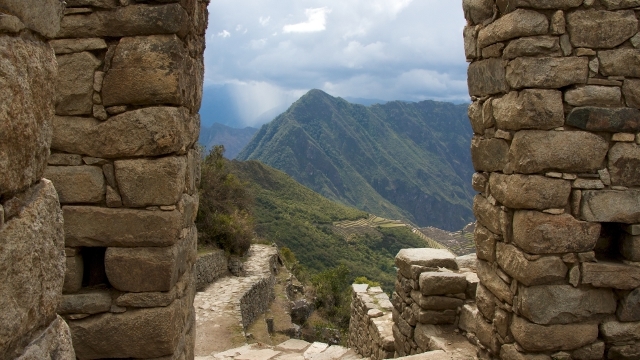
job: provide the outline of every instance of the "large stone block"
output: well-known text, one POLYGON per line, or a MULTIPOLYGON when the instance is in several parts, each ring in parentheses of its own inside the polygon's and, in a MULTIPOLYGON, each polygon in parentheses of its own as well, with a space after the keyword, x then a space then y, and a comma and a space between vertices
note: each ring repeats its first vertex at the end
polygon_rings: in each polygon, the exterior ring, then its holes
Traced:
POLYGON ((521 57, 511 61, 508 65, 506 71, 506 78, 509 86, 516 89, 525 88, 559 88, 575 84, 586 84, 588 75, 588 58, 584 57, 566 57, 562 58, 552 57, 521 57))
POLYGON ((177 34, 182 37, 188 29, 188 16, 185 10, 177 3, 158 5, 135 4, 123 7, 119 7, 112 11, 98 11, 87 14, 65 16, 60 24, 60 30, 57 34, 56 38, 79 38, 136 36, 160 34, 177 34))
POLYGON ((402 272, 407 274, 406 277, 411 279, 411 266, 419 266, 431 268, 443 267, 448 269, 457 270, 457 264, 455 261, 455 255, 448 250, 427 248, 415 248, 413 249, 401 249, 395 257, 395 264, 402 272))
POLYGON ((93 104, 93 93, 94 73, 102 63, 91 52, 81 52, 65 55, 61 55, 57 57, 59 73, 57 80, 56 91, 56 115, 88 115, 92 114, 93 104))
POLYGON ((105 247, 119 246, 120 247, 157 246, 161 247, 173 245, 180 237, 182 229, 182 219, 179 211, 155 211, 124 209, 117 209, 83 206, 65 206, 63 210, 64 216, 64 226, 66 246, 74 247, 78 246, 105 247))
MULTIPOLYGON (((454 310, 463 305, 464 301, 460 299, 444 296, 423 296, 418 297, 418 303, 421 308, 425 310, 454 310)), ((449 294, 456 294, 460 292, 452 292, 449 294)))
POLYGON ((189 236, 171 247, 127 248, 108 248, 105 255, 105 270, 110 283, 116 289, 126 292, 147 292, 170 291, 182 275, 195 262, 196 250, 196 239, 192 231, 189 236))
POLYGON ((607 353, 607 357, 610 359, 617 359, 632 360, 640 358, 640 344, 636 343, 636 344, 623 345, 617 346, 612 346, 607 353))
POLYGON ((617 191, 611 190, 601 190, 597 191, 589 190, 582 192, 582 199, 580 209, 580 215, 583 220, 594 222, 617 222, 629 224, 633 224, 640 223, 640 190, 617 191))
POLYGON ((628 322, 608 321, 600 324, 600 330, 605 340, 608 342, 618 343, 623 342, 636 341, 640 340, 640 322, 628 322))
POLYGON ((536 260, 528 260, 522 252, 512 245, 499 242, 496 249, 497 256, 497 262, 505 272, 523 284, 530 286, 554 283, 563 281, 567 273, 568 269, 559 257, 552 256, 548 257, 542 257, 536 260))
POLYGON ((184 153, 196 140, 199 127, 199 118, 189 115, 187 108, 163 107, 149 107, 127 112, 110 118, 109 121, 102 122, 91 118, 65 117, 55 117, 53 123, 53 132, 52 149, 70 153, 81 154, 102 158, 114 158, 140 156, 158 156, 177 152, 184 153))
POLYGON ((524 354, 518 351, 514 344, 505 344, 501 346, 500 353, 500 359, 503 360, 551 360, 550 356, 543 354, 524 354))
POLYGON ((35 332, 51 323, 56 317, 56 312, 62 291, 65 264, 64 249, 63 221, 56 192, 51 182, 44 179, 13 201, 13 207, 19 207, 15 216, 8 218, 0 229, 0 271, 3 275, 3 279, 0 283, 0 322, 2 326, 0 332, 0 358, 14 358, 35 332))
POLYGON ((482 195, 476 195, 474 198, 473 211, 478 223, 485 227, 493 233, 498 235, 502 234, 502 230, 505 216, 504 211, 500 209, 500 207, 493 205, 482 195))
POLYGON ((598 58, 600 62, 600 72, 606 76, 615 76, 640 77, 640 50, 629 48, 620 48, 622 49, 598 51, 598 58))
POLYGON ((636 288, 636 289, 621 297, 619 306, 616 313, 619 320, 625 322, 640 321, 640 288, 636 288))
POLYGON ((637 33, 638 29, 638 22, 633 11, 619 11, 615 12, 602 10, 589 9, 572 12, 567 15, 567 26, 573 46, 599 49, 608 48, 613 48, 623 43, 637 33))
POLYGON ((508 159, 509 145, 505 140, 495 138, 487 139, 483 139, 479 137, 473 137, 471 144, 471 153, 472 163, 476 171, 484 171, 489 172, 498 171, 502 171, 507 163, 508 159))
POLYGON ((76 358, 71 336, 70 329, 66 323, 59 315, 49 326, 38 334, 28 346, 24 349, 22 353, 16 360, 39 360, 43 359, 52 360, 75 360, 76 358))
POLYGON ((517 8, 521 7, 539 9, 568 9, 579 6, 583 3, 579 0, 496 0, 496 4, 502 13, 507 13, 517 8))
POLYGON ((518 304, 519 314, 534 323, 543 325, 554 324, 565 324, 585 321, 600 317, 604 315, 613 314, 616 310, 617 303, 613 291, 606 289, 575 288, 570 285, 547 285, 530 287, 521 286, 518 293, 518 304))
POLYGON ((492 319, 494 318, 497 299, 494 294, 480 283, 477 288, 476 297, 476 304, 480 313, 487 319, 492 319))
POLYGON ((513 225, 513 242, 525 251, 532 254, 554 254, 572 252, 587 252, 593 250, 600 234, 601 225, 597 223, 579 221, 569 214, 555 215, 534 211, 515 211, 513 225))
POLYGON ((597 263, 582 263, 581 270, 583 284, 589 284, 595 287, 601 287, 625 290, 631 290, 640 287, 640 267, 619 263, 600 261, 597 263))
POLYGON ((492 173, 490 179, 490 193, 494 198, 507 207, 515 209, 536 209, 541 210, 553 208, 563 208, 567 205, 571 189, 571 185, 569 181, 534 175, 530 176, 517 174, 513 175, 505 175, 498 173, 492 173))
POLYGON ((582 129, 592 131, 621 132, 633 132, 640 131, 640 110, 632 108, 610 108, 590 107, 581 107, 573 109, 568 116, 566 124, 572 126, 582 129))
POLYGON ((52 181, 58 194, 61 203, 95 203, 104 201, 105 197, 105 179, 101 168, 94 166, 48 166, 43 176, 52 181))
POLYGON ((586 85, 569 90, 565 92, 564 99, 569 105, 576 106, 621 106, 621 91, 619 87, 609 86, 586 85))
POLYGON ((130 309, 123 313, 117 314, 108 313, 69 322, 74 346, 78 358, 85 359, 120 358, 153 358, 171 355, 178 344, 184 328, 184 323, 181 318, 182 307, 188 307, 182 300, 175 300, 170 306, 144 309, 130 309))
POLYGON ((610 173, 612 185, 616 185, 632 187, 640 185, 640 145, 633 143, 627 143, 617 142, 610 150, 608 156, 608 169, 610 173))
POLYGON ((115 174, 122 199, 123 205, 127 207, 144 207, 154 205, 174 205, 179 201, 185 188, 186 168, 187 163, 185 156, 177 157, 173 156, 151 159, 118 160, 114 162, 115 174))
POLYGON ((110 292, 107 290, 94 290, 92 291, 87 291, 77 294, 63 295, 62 300, 58 308, 57 312, 62 315, 69 314, 95 314, 109 312, 111 308, 112 300, 110 292))
POLYGON ((437 295, 456 294, 465 293, 467 285, 466 277, 464 275, 450 272, 423 272, 419 278, 420 290, 423 295, 437 295))
MULTIPOLYGON (((511 305, 513 301, 513 294, 509 285, 504 282, 493 270, 490 264, 484 261, 480 260, 478 262, 478 276, 482 285, 491 292, 494 296, 511 305)), ((478 305, 480 310, 484 314, 483 309, 478 305)), ((478 292, 480 292, 481 285, 478 288, 478 292)), ((477 295, 477 301, 479 301, 477 295)))
POLYGON ((531 89, 527 89, 519 92, 513 91, 504 96, 493 101, 493 113, 498 128, 505 130, 514 130, 531 129, 548 130, 556 128, 564 124, 564 111, 562 101, 562 92, 555 90, 531 89))
POLYGON ((104 39, 98 38, 90 38, 86 39, 64 39, 52 40, 48 42, 53 48, 56 54, 56 55, 74 53, 97 50, 107 49, 107 45, 104 39))
POLYGON ((195 86, 193 75, 186 72, 186 66, 187 50, 176 35, 154 35, 123 38, 117 45, 110 69, 106 74, 102 92, 103 102, 105 106, 132 104, 137 105, 160 105, 167 104, 187 106, 192 90, 195 86))
POLYGON ((545 326, 531 323, 524 319, 514 315, 511 325, 511 331, 515 339, 525 350, 535 352, 566 350, 573 350, 595 342, 598 337, 598 327, 597 323, 589 323, 545 326))
POLYGON ((562 54, 558 38, 553 36, 534 36, 511 40, 505 48, 503 54, 503 58, 511 60, 519 57, 536 56, 544 55, 549 56, 562 56, 562 54))
POLYGON ((463 0, 462 4, 464 13, 466 20, 473 24, 477 24, 481 23, 486 20, 492 18, 494 9, 493 2, 490 0, 463 0))
POLYGON ((632 107, 636 108, 640 108, 640 79, 625 79, 622 89, 626 103, 626 105, 632 107))
POLYGON ((601 0, 601 1, 605 6, 608 10, 618 10, 620 9, 631 8, 640 6, 640 1, 638 0, 601 0))
POLYGON ((481 30, 478 35, 478 46, 482 48, 495 43, 515 38, 538 35, 542 35, 547 33, 549 25, 548 19, 542 14, 538 12, 529 10, 519 9, 499 18, 481 30))
MULTIPOLYGON (((47 45, 41 42, 25 40, 19 37, 2 36, 0 40, 0 108, 0 165, 0 195, 23 190, 41 178, 47 163, 51 141, 51 122, 54 110, 52 102, 55 89, 56 61, 52 49, 47 45)), ((42 9, 40 5, 32 5, 37 1, 27 1, 23 3, 42 9)), ((17 7, 23 1, 9 1, 17 7)))
POLYGON ((77 254, 76 256, 66 257, 66 265, 64 282, 63 289, 62 288, 63 293, 72 293, 76 292, 80 290, 82 286, 83 275, 84 269, 84 264, 83 259, 81 255, 77 254))
POLYGON ((505 69, 502 60, 497 58, 492 58, 471 63, 468 68, 467 73, 467 81, 470 95, 475 96, 482 96, 501 93, 505 93, 509 91, 509 87, 506 80, 505 73, 505 69))
POLYGON ((86 7, 90 6, 105 9, 112 9, 117 7, 119 2, 116 0, 67 0, 67 7, 86 7))
POLYGON ((2 4, 3 12, 7 12, 16 16, 30 29, 34 30, 45 37, 50 38, 54 37, 60 28, 60 21, 63 17, 64 3, 58 0, 4 0, 2 4))
POLYGON ((474 234, 474 242, 475 240, 477 258, 483 260, 491 262, 495 261, 495 248, 498 237, 490 231, 485 227, 477 223, 475 227, 474 234))
POLYGON ((548 131, 527 130, 516 133, 512 142, 509 153, 509 161, 515 172, 526 174, 542 173, 551 171, 570 172, 592 172, 603 168, 603 162, 608 150, 608 144, 602 137, 588 132, 578 131, 548 131))

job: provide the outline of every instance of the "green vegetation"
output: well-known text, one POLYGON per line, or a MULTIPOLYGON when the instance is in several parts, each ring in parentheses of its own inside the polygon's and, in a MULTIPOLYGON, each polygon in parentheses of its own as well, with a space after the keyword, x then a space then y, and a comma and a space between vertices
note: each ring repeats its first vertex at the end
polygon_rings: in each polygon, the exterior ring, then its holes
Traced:
POLYGON ((474 193, 469 182, 473 172, 468 145, 472 134, 468 120, 466 106, 430 101, 411 103, 397 101, 367 107, 350 103, 317 90, 312 90, 296 102, 285 112, 270 123, 263 126, 238 156, 239 160, 255 159, 285 172, 302 184, 332 200, 390 219, 399 219, 421 226, 434 226, 448 230, 457 230, 472 220, 471 202, 474 193))

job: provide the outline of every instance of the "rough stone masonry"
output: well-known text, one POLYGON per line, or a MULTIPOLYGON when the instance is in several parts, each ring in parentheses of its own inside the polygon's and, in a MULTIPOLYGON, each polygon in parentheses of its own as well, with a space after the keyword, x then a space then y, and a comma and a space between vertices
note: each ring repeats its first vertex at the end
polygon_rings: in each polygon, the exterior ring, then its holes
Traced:
POLYGON ((474 212, 478 221, 475 233, 480 283, 477 294, 478 322, 476 329, 486 355, 506 359, 640 359, 640 36, 638 32, 640 5, 638 0, 570 0, 542 1, 520 0, 463 0, 463 6, 467 24, 464 30, 465 53, 468 61, 468 86, 473 102, 469 108, 469 116, 474 132, 471 148, 474 169, 473 186, 479 192, 474 201, 474 212))

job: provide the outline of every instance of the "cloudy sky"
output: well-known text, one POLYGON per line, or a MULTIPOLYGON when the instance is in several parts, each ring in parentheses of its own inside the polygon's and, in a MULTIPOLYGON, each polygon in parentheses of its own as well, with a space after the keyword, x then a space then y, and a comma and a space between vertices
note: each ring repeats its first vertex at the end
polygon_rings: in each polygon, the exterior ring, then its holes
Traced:
POLYGON ((458 102, 468 101, 462 31, 465 23, 460 0, 212 0, 209 6, 210 15, 205 56, 205 98, 216 91, 225 91, 246 125, 256 126, 265 121, 263 114, 283 110, 308 90, 318 88, 334 96, 389 100, 417 101, 427 99, 458 102))

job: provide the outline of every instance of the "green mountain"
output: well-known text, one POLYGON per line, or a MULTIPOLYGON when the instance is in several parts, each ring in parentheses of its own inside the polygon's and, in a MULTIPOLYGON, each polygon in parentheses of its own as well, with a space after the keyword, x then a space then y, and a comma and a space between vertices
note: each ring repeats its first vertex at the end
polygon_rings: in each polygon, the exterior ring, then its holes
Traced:
POLYGON ((448 230, 458 230, 473 219, 471 204, 473 193, 470 182, 473 171, 469 151, 469 144, 472 132, 467 119, 466 105, 429 101, 414 103, 396 101, 364 107, 329 95, 319 90, 311 90, 271 123, 263 125, 251 141, 236 158, 240 160, 255 159, 285 172, 302 184, 331 199, 386 218, 403 219, 421 227, 432 226, 448 230))
POLYGON ((401 248, 429 247, 426 241, 401 224, 395 224, 395 227, 385 227, 389 222, 380 222, 364 231, 345 226, 345 222, 370 218, 368 213, 332 201, 301 185, 286 174, 256 161, 230 161, 230 172, 247 185, 254 200, 253 213, 256 233, 260 237, 291 249, 300 262, 314 274, 343 264, 349 268, 352 278, 364 276, 372 280, 381 282, 389 292, 393 287, 395 279, 394 257, 401 248))
POLYGON ((201 126, 198 142, 205 147, 205 154, 207 154, 214 145, 223 145, 225 148, 225 156, 230 159, 232 159, 248 144, 258 129, 250 127, 246 127, 242 129, 237 129, 218 123, 214 123, 210 126, 201 126))

